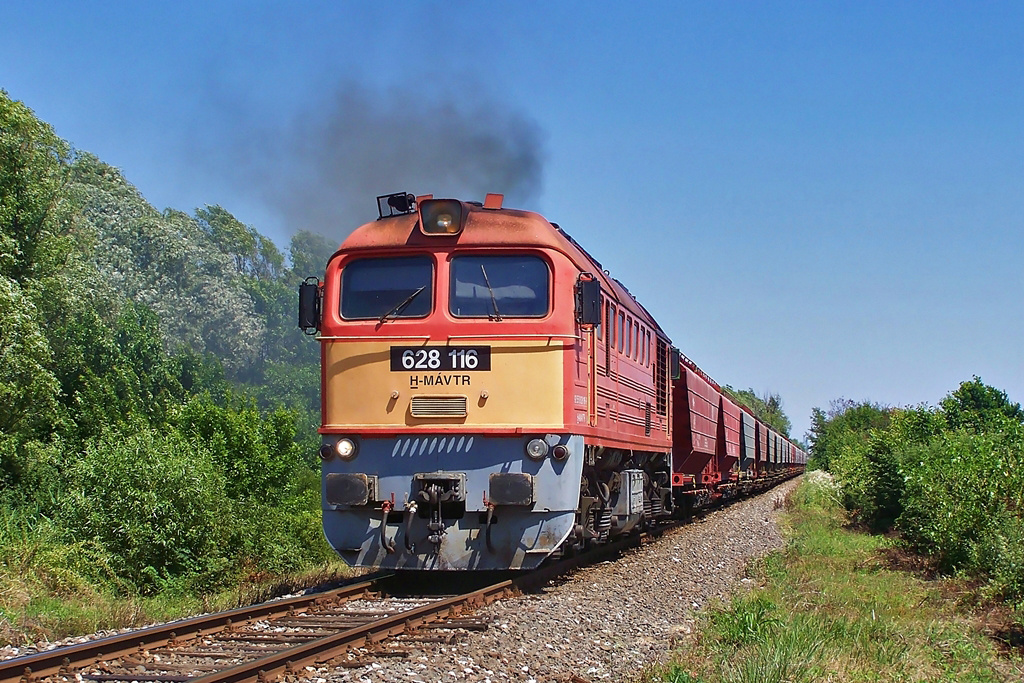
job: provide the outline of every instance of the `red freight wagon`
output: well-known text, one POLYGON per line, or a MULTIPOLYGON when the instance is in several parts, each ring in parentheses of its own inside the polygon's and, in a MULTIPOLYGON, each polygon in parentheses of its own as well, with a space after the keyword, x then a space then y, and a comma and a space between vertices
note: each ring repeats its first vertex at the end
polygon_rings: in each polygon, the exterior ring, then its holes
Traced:
POLYGON ((739 406, 723 395, 721 399, 721 418, 718 431, 718 466, 721 476, 721 481, 729 481, 735 478, 732 471, 740 456, 740 442, 741 410, 739 406))
POLYGON ((684 486, 701 480, 703 472, 711 459, 716 456, 719 413, 721 395, 709 382, 687 367, 682 367, 680 380, 673 383, 673 458, 673 486, 684 486))

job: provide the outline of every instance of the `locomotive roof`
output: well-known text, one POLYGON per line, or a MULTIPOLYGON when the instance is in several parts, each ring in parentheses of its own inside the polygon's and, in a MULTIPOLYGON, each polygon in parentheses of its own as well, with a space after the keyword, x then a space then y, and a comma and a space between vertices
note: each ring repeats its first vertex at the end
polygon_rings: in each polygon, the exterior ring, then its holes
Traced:
POLYGON ((667 336, 655 319, 620 282, 604 271, 599 263, 561 229, 535 212, 512 209, 486 209, 476 204, 465 203, 464 229, 455 236, 425 236, 417 227, 418 215, 414 213, 385 217, 359 227, 345 239, 340 248, 343 252, 413 248, 432 249, 457 247, 510 248, 532 247, 550 249, 563 253, 582 271, 591 273, 602 281, 602 289, 622 307, 656 331, 659 336, 667 340, 667 336))

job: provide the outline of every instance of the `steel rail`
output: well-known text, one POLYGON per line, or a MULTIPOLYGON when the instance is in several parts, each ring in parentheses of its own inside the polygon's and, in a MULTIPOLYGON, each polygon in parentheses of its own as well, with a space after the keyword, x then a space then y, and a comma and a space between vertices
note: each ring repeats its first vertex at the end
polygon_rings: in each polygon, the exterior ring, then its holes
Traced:
POLYGON ((383 576, 320 593, 313 593, 282 600, 271 601, 252 606, 236 608, 225 612, 189 618, 114 636, 10 659, 0 662, 0 683, 28 682, 103 659, 110 659, 148 647, 159 647, 181 640, 217 632, 238 624, 253 621, 307 606, 361 595, 369 592, 371 586, 383 576))
POLYGON ((443 599, 359 626, 220 671, 191 679, 192 683, 267 683, 285 674, 298 674, 303 667, 329 662, 349 650, 383 641, 389 637, 401 634, 437 620, 441 614, 454 615, 462 605, 474 608, 488 604, 507 594, 513 587, 513 581, 507 580, 467 594, 443 599))
MULTIPOLYGON (((688 520, 675 520, 552 563, 512 580, 503 581, 467 594, 446 598, 388 616, 215 672, 200 676, 132 674, 130 680, 177 681, 195 683, 268 683, 284 675, 301 675, 301 668, 315 664, 332 663, 348 650, 378 643, 386 639, 443 619, 442 614, 453 617, 460 613, 462 607, 473 609, 486 605, 518 589, 526 591, 540 587, 555 577, 584 566, 588 566, 645 544, 685 524, 688 520)), ((376 582, 390 575, 382 573, 366 580, 336 589, 178 621, 120 635, 16 658, 0 662, 0 683, 31 683, 56 673, 66 673, 94 662, 113 659, 144 649, 164 646, 229 629, 240 624, 290 612, 297 609, 367 594, 376 582)), ((781 472, 765 479, 771 487, 800 473, 781 472)), ((129 680, 127 673, 83 677, 98 680, 129 680)))

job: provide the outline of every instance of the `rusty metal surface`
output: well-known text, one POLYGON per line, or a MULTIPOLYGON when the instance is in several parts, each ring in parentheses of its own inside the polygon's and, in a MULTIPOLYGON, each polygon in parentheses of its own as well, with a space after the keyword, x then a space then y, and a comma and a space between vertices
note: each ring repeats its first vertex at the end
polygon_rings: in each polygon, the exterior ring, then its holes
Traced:
POLYGON ((177 621, 129 633, 20 657, 0 662, 0 683, 19 683, 23 678, 36 679, 100 660, 136 652, 142 648, 154 648, 172 643, 177 640, 218 632, 229 627, 312 605, 320 601, 332 601, 362 594, 368 591, 375 581, 369 580, 342 587, 334 590, 295 597, 177 621))
POLYGON ((508 592, 513 586, 512 581, 504 581, 471 593, 441 600, 390 616, 377 619, 368 624, 356 627, 249 662, 193 679, 197 683, 232 683, 255 682, 265 683, 306 666, 330 661, 351 649, 381 642, 386 638, 407 632, 439 620, 440 615, 456 616, 460 607, 476 608, 492 602, 508 592))

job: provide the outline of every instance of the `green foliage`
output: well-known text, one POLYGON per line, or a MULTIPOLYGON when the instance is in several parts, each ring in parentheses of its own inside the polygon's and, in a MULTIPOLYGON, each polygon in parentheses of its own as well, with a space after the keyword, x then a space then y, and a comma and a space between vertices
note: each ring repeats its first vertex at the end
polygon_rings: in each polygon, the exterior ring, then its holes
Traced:
POLYGON ((292 266, 292 272, 296 275, 294 285, 309 276, 322 277, 328 261, 338 247, 335 243, 318 234, 307 231, 299 231, 291 237, 289 249, 289 255, 292 266))
POLYGON ((155 313, 144 306, 125 302, 118 318, 109 328, 93 309, 80 309, 67 316, 58 341, 63 352, 56 365, 68 411, 73 418, 74 428, 65 431, 64 436, 80 442, 93 437, 112 427, 128 429, 140 424, 164 424, 171 408, 182 400, 184 392, 179 376, 180 368, 163 350, 159 321, 155 313))
POLYGON ((226 493, 234 499, 251 498, 258 501, 279 502, 283 493, 300 468, 309 467, 296 440, 296 415, 282 408, 262 414, 251 399, 229 392, 220 405, 207 395, 193 397, 180 410, 175 420, 184 434, 202 442, 208 450, 212 461, 227 478, 226 493))
POLYGON ((237 559, 239 571, 255 574, 292 572, 328 562, 336 556, 323 537, 320 507, 320 483, 318 474, 310 470, 300 470, 290 482, 286 490, 279 494, 280 503, 271 504, 251 498, 235 504, 235 517, 230 544, 232 556, 237 559))
POLYGON ((737 390, 727 385, 722 387, 723 391, 729 398, 747 409, 758 419, 777 432, 789 438, 792 425, 788 417, 783 410, 783 403, 781 397, 777 394, 766 393, 763 397, 758 397, 753 389, 737 390))
POLYGON ((1024 598, 1024 522, 1019 511, 1024 510, 1024 425, 1020 405, 1010 402, 1005 393, 986 385, 976 376, 943 399, 938 410, 922 406, 910 409, 885 410, 868 403, 837 402, 828 416, 816 409, 812 429, 814 463, 830 468, 842 492, 842 498, 854 519, 877 531, 898 530, 904 544, 914 551, 932 556, 940 570, 985 578, 992 594, 1011 600, 1024 598))
POLYGON ((908 545, 914 550, 933 555, 942 570, 988 576, 994 593, 1011 598, 1024 597, 1024 521, 1019 513, 1024 507, 1024 427, 1016 423, 1008 423, 1004 432, 979 433, 962 431, 942 433, 926 444, 910 448, 907 452, 905 508, 896 525, 908 545))
POLYGON ((816 407, 812 412, 812 424, 809 436, 810 443, 811 467, 819 467, 829 472, 832 468, 832 462, 840 455, 844 448, 856 447, 852 439, 866 440, 872 429, 888 427, 890 409, 866 401, 859 403, 849 400, 841 399, 832 402, 828 413, 816 407))
POLYGON ((290 261, 303 269, 296 275, 272 241, 215 204, 189 214, 173 210, 158 211, 115 169, 88 154, 75 152, 27 108, 0 90, 0 406, 0 580, 21 582, 24 592, 46 592, 30 605, 17 605, 24 615, 64 594, 89 595, 100 589, 126 593, 207 589, 249 574, 302 570, 333 556, 320 531, 320 488, 315 459, 319 402, 318 348, 294 326, 295 287, 312 263, 320 273, 334 245, 310 233, 297 233, 289 246, 290 261))
POLYGON ((951 429, 967 429, 980 432, 992 429, 1000 429, 1006 419, 1024 423, 1024 411, 1019 404, 1010 402, 1005 392, 999 390, 984 384, 976 375, 972 380, 963 382, 957 389, 940 402, 941 411, 951 429))
MULTIPOLYGON (((253 303, 244 286, 245 274, 239 273, 235 258, 225 253, 200 221, 182 212, 173 210, 158 212, 116 170, 83 153, 72 166, 69 191, 74 200, 79 221, 96 236, 96 245, 90 254, 95 266, 116 292, 154 310, 160 319, 166 350, 185 346, 200 354, 209 352, 217 356, 230 373, 243 371, 257 360, 265 320, 255 314, 253 303)), ((218 221, 229 222, 227 211, 217 209, 218 221)))
MULTIPOLYGON (((36 308, 16 281, 0 275, 0 405, 4 406, 0 414, 0 434, 16 435, 22 438, 29 438, 47 431, 48 425, 57 420, 59 384, 51 369, 53 359, 49 344, 40 326, 36 308)), ((8 472, 16 465, 5 457, 2 468, 8 472)))
POLYGON ((69 162, 72 157, 70 146, 56 135, 49 125, 38 120, 24 104, 10 99, 6 91, 0 90, 0 275, 18 281, 38 274, 39 254, 52 246, 62 226, 60 207, 69 162))
POLYGON ((201 580, 223 569, 225 560, 221 550, 228 535, 230 512, 223 474, 216 469, 200 444, 175 432, 161 433, 149 429, 131 434, 112 432, 87 445, 82 457, 72 462, 66 473, 70 485, 56 514, 69 539, 93 539, 109 552, 114 573, 128 580, 143 592, 153 592, 181 579, 201 580))

